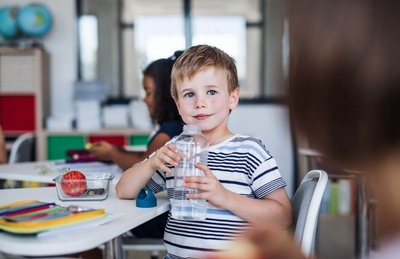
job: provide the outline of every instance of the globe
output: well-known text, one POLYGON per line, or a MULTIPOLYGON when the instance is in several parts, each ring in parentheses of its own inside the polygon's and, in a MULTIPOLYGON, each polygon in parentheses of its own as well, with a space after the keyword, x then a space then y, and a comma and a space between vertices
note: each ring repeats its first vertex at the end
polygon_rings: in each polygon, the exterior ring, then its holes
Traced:
POLYGON ((8 39, 15 37, 18 33, 17 19, 18 11, 18 7, 4 7, 0 9, 0 34, 3 38, 8 39))
POLYGON ((18 14, 17 21, 19 27, 24 34, 28 36, 35 37, 41 37, 47 34, 50 30, 52 26, 52 16, 50 12, 47 7, 42 4, 28 4, 20 9, 18 14))

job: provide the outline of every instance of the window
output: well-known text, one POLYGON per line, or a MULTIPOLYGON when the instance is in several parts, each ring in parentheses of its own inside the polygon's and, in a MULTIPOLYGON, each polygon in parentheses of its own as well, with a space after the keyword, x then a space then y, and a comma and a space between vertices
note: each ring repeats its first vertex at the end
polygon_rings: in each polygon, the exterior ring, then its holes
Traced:
POLYGON ((97 58, 98 50, 98 29, 97 18, 93 15, 81 15, 78 22, 79 30, 79 36, 80 56, 79 60, 80 64, 80 79, 83 81, 93 81, 97 79, 97 66, 98 56, 97 58))
MULTIPOLYGON (((275 98, 282 98, 286 95, 285 82, 285 77, 287 73, 287 39, 285 23, 285 7, 287 0, 127 0, 115 1, 79 0, 84 4, 82 14, 95 13, 98 18, 99 29, 98 64, 98 73, 90 64, 90 57, 86 57, 81 68, 82 78, 99 77, 110 85, 111 95, 116 95, 127 98, 140 96, 142 69, 149 63, 159 58, 166 58, 172 55, 174 51, 187 48, 186 44, 196 45, 202 43, 214 45, 224 50, 236 60, 242 99, 275 98)), ((92 61, 97 57, 92 55, 92 61)), ((86 43, 81 42, 81 46, 86 43)))
POLYGON ((185 50, 185 37, 183 33, 183 22, 182 17, 178 16, 143 15, 138 17, 134 21, 135 27, 134 34, 135 50, 138 54, 142 64, 146 65, 152 61, 162 58, 166 58, 173 55, 176 50, 185 50))
POLYGON ((193 39, 192 41, 193 45, 204 44, 212 45, 221 49, 235 59, 238 71, 239 81, 243 81, 246 76, 246 21, 244 17, 240 16, 214 16, 210 17, 206 16, 197 16, 193 18, 193 39))

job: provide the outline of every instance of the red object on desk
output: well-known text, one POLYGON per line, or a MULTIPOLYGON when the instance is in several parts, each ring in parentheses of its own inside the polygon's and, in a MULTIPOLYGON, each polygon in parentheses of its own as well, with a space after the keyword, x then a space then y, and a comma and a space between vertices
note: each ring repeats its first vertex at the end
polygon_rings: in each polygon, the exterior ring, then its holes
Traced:
POLYGON ((46 209, 50 208, 56 205, 55 203, 48 203, 44 204, 41 204, 41 205, 28 208, 26 208, 12 212, 3 214, 2 216, 5 217, 15 216, 24 214, 29 213, 46 209))

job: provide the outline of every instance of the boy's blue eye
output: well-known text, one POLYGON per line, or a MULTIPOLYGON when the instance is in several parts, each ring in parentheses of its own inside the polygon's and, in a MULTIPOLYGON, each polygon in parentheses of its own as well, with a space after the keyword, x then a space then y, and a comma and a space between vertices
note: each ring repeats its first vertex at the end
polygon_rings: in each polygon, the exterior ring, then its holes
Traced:
POLYGON ((217 92, 214 90, 209 90, 208 93, 210 95, 215 95, 217 92))
POLYGON ((183 96, 190 98, 194 96, 194 93, 190 92, 186 94, 183 96))

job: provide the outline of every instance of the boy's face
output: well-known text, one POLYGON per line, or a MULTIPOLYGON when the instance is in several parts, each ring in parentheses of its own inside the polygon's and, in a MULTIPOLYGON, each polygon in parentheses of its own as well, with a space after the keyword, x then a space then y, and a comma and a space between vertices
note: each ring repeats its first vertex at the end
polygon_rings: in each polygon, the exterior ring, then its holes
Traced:
POLYGON ((181 84, 177 86, 178 97, 175 101, 182 119, 186 124, 197 125, 201 126, 202 131, 207 131, 222 127, 226 127, 230 110, 234 109, 238 103, 239 90, 238 88, 229 93, 228 88, 228 84, 226 76, 224 72, 212 68, 208 68, 199 72, 191 79, 185 78, 181 84))

